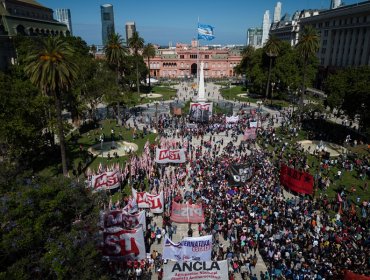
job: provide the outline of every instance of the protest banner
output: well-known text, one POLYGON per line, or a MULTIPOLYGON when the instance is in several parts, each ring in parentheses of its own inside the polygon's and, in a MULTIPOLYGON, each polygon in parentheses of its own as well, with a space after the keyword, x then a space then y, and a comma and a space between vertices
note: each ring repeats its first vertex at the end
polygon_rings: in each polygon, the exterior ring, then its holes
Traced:
POLYGON ((237 123, 239 120, 239 116, 232 116, 230 117, 226 117, 226 123, 237 123))
POLYGON ((137 228, 138 226, 142 226, 145 231, 146 227, 146 222, 145 211, 142 211, 138 213, 134 214, 130 214, 122 210, 113 210, 108 212, 103 215, 104 220, 103 224, 105 228, 114 227, 120 227, 124 228, 129 229, 137 228))
POLYGON ((244 140, 252 140, 256 139, 256 128, 247 128, 244 133, 244 140))
POLYGON ((222 261, 218 261, 202 262, 197 261, 193 262, 169 262, 164 265, 164 280, 177 280, 179 279, 184 280, 205 280, 209 279, 216 280, 214 279, 224 280, 228 280, 228 264, 226 259, 222 261))
POLYGON ((190 103, 189 118, 191 121, 200 122, 208 122, 211 117, 212 113, 213 105, 212 103, 200 102, 196 103, 190 103))
POLYGON ((250 128, 257 128, 257 121, 251 121, 250 124, 250 128))
POLYGON ((138 260, 145 259, 146 255, 143 231, 142 227, 139 228, 128 230, 125 229, 116 231, 109 228, 105 230, 103 234, 104 238, 104 242, 103 255, 110 258, 121 258, 127 260, 129 259, 134 260, 138 260))
POLYGON ((93 191, 106 190, 111 190, 119 187, 120 185, 121 172, 118 170, 114 170, 116 171, 107 171, 95 176, 92 176, 91 183, 91 184, 93 191))
POLYGON ((204 221, 204 213, 201 205, 191 204, 193 205, 185 204, 180 204, 173 201, 172 204, 171 220, 174 222, 181 223, 203 223, 204 221))
POLYGON ((367 276, 359 274, 353 273, 353 272, 349 270, 345 270, 344 273, 344 280, 370 280, 370 276, 367 276))
POLYGON ((239 186, 246 182, 250 179, 253 174, 253 172, 252 168, 244 164, 231 164, 228 169, 228 180, 230 185, 235 186, 239 186))
POLYGON ((183 149, 161 149, 157 148, 156 151, 155 162, 158 163, 183 163, 186 161, 185 150, 183 149))
POLYGON ((163 213, 164 199, 163 195, 163 191, 156 195, 150 194, 146 192, 137 192, 133 187, 132 190, 133 197, 136 201, 137 204, 139 208, 149 208, 152 213, 163 213))
POLYGON ((211 261, 212 241, 212 235, 206 235, 208 236, 194 237, 186 237, 182 239, 179 243, 174 243, 166 236, 163 249, 163 258, 176 261, 211 261))
POLYGON ((284 186, 298 193, 305 194, 313 194, 314 179, 312 175, 306 172, 302 172, 289 167, 283 164, 281 167, 280 174, 280 183, 284 186))

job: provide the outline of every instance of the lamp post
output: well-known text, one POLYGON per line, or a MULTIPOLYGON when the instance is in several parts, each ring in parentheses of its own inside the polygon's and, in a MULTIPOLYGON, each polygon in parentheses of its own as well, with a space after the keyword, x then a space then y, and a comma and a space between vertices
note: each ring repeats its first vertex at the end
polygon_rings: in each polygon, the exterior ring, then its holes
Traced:
POLYGON ((272 107, 273 93, 274 87, 276 83, 275 82, 271 82, 271 103, 270 103, 272 107))
POLYGON ((155 101, 155 109, 156 107, 155 115, 155 119, 156 125, 155 128, 156 126, 156 131, 158 134, 158 108, 159 102, 157 101, 155 101))

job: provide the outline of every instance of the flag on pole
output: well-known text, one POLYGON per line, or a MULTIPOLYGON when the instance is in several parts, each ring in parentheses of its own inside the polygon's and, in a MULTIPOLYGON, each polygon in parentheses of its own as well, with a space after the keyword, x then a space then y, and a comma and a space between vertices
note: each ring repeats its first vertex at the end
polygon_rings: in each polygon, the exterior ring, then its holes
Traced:
POLYGON ((198 40, 200 39, 204 39, 209 41, 214 39, 215 38, 213 28, 214 30, 214 27, 210 25, 198 23, 198 40))

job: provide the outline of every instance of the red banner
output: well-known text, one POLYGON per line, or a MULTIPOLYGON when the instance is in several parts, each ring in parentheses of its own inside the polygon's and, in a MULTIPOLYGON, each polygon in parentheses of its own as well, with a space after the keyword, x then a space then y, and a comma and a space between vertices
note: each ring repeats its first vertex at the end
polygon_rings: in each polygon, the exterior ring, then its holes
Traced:
POLYGON ((312 175, 306 172, 302 172, 289 167, 285 165, 281 165, 280 176, 280 183, 284 186, 298 193, 305 194, 313 194, 314 179, 312 175))
POLYGON ((132 192, 133 196, 136 201, 139 208, 150 208, 151 212, 154 213, 163 213, 164 198, 163 197, 163 191, 162 191, 157 195, 153 195, 149 193, 145 192, 137 192, 136 190, 132 188, 132 192))
POLYGON ((108 229, 104 234, 104 255, 111 257, 120 257, 126 259, 136 259, 140 260, 146 258, 146 254, 144 240, 143 230, 140 226, 140 228, 131 230, 120 230, 115 232, 111 232, 110 233, 108 229))
POLYGON ((161 149, 157 148, 156 151, 155 162, 160 163, 183 163, 186 161, 185 150, 183 149, 161 149))
POLYGON ((368 276, 358 274, 351 272, 353 271, 346 270, 344 273, 344 280, 370 280, 370 277, 368 276))
POLYGON ((199 223, 203 223, 205 219, 204 218, 204 213, 201 205, 191 204, 193 205, 185 204, 180 204, 173 201, 172 204, 171 220, 174 222, 181 223, 192 223, 194 224, 199 223))
POLYGON ((247 128, 245 131, 244 136, 244 140, 251 140, 249 139, 253 140, 256 139, 256 128, 252 127, 254 128, 247 128))

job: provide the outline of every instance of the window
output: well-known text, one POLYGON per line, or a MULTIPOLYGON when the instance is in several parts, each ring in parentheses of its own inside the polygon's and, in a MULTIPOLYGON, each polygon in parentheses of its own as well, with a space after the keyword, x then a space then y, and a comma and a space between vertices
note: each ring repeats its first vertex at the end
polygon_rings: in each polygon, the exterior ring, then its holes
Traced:
POLYGON ((205 59, 209 59, 209 55, 205 55, 205 59))
POLYGON ((180 59, 184 59, 184 55, 180 55, 180 59))

